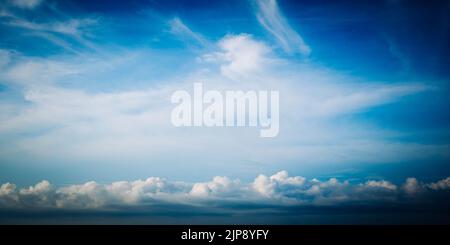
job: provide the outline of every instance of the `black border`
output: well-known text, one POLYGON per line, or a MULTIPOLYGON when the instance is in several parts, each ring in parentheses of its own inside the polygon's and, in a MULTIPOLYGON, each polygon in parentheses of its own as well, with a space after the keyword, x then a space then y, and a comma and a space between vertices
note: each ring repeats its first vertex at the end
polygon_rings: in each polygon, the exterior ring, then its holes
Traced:
POLYGON ((404 226, 392 225, 385 226, 377 225, 364 225, 360 226, 350 225, 302 225, 298 226, 278 225, 175 225, 101 225, 63 225, 59 226, 53 225, 13 225, 11 226, 0 226, 0 236, 3 241, 20 242, 42 242, 59 244, 69 242, 80 244, 99 242, 103 244, 107 242, 147 242, 168 242, 172 244, 248 244, 252 243, 261 244, 271 244, 279 242, 314 242, 349 242, 357 244, 396 242, 423 242, 427 244, 433 241, 439 241, 439 244, 450 244, 450 226, 433 225, 429 226, 415 225, 404 226), (211 243, 206 240, 181 240, 181 233, 189 229, 193 231, 212 231, 224 234, 225 230, 235 230, 240 229, 253 230, 257 229, 270 230, 267 240, 241 240, 232 242, 218 237, 211 243))

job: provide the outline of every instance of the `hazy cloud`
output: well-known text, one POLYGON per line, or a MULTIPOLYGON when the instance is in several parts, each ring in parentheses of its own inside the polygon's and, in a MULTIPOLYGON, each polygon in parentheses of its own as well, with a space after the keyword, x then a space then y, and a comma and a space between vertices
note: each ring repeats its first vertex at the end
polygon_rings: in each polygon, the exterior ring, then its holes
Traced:
MULTIPOLYGON (((170 152, 175 148, 189 163, 203 168, 208 162, 217 160, 246 165, 248 159, 261 163, 299 161, 309 164, 320 162, 339 162, 341 158, 348 162, 395 162, 410 158, 444 155, 449 146, 394 143, 383 141, 383 134, 377 133, 375 138, 371 137, 377 132, 374 128, 365 129, 364 125, 334 125, 327 119, 353 113, 380 105, 394 102, 400 98, 427 90, 426 86, 413 83, 395 84, 362 82, 354 78, 313 66, 299 64, 277 57, 265 43, 247 34, 225 36, 216 43, 218 51, 214 52, 206 51, 194 68, 176 80, 159 80, 167 85, 146 87, 126 90, 109 89, 109 84, 125 83, 127 78, 118 78, 115 74, 148 64, 151 54, 140 50, 101 56, 85 54, 81 57, 63 56, 42 58, 30 57, 6 50, 0 53, 4 64, 0 69, 0 79, 2 83, 12 87, 19 87, 20 102, 5 100, 0 108, 0 135, 9 141, 1 142, 1 159, 14 159, 25 157, 36 160, 48 159, 75 160, 81 168, 86 160, 119 162, 116 157, 131 157, 138 162, 172 158, 170 152), (192 90, 192 82, 205 81, 205 89, 227 90, 232 89, 246 90, 251 89, 258 90, 277 89, 282 95, 281 116, 283 127, 278 140, 263 143, 256 141, 252 129, 244 128, 245 132, 231 129, 217 130, 214 135, 207 131, 195 131, 196 137, 192 137, 194 129, 188 128, 180 131, 170 125, 170 93, 180 89, 192 90), (94 81, 108 88, 100 91, 87 91, 84 87, 91 84, 85 81, 94 81), (198 162, 194 154, 205 154, 208 160, 198 162), (207 143, 211 152, 205 153, 203 147, 207 143), (235 143, 236 139, 245 147, 245 151, 235 143), (215 158, 227 151, 225 158, 215 158), (357 142, 350 139, 364 139, 357 142), (52 151, 56 146, 60 151, 52 151)), ((149 68, 141 76, 149 77, 149 68)), ((159 166, 145 165, 150 168, 159 166)), ((176 59, 180 57, 165 57, 176 59)))
POLYGON ((42 3, 44 1, 42 0, 10 0, 10 1, 12 4, 13 5, 20 8, 28 9, 32 9, 36 7, 42 3))

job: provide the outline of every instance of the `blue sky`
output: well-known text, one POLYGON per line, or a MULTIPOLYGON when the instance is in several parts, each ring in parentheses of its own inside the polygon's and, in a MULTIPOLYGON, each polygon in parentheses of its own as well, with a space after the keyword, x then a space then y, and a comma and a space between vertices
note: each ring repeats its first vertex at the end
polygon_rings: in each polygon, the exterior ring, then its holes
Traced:
MULTIPOLYGON (((267 182, 292 183, 270 177, 283 169, 291 176, 328 181, 332 178, 356 184, 374 180, 377 186, 397 191, 411 177, 419 180, 422 189, 437 190, 431 185, 450 176, 449 158, 450 124, 449 102, 450 36, 449 3, 442 1, 293 1, 110 1, 106 4, 101 1, 0 0, 0 183, 15 183, 18 190, 47 179, 55 189, 92 181, 103 184, 119 181, 131 181, 156 176, 172 181, 205 184, 208 193, 215 193, 213 176, 224 176, 251 184, 260 173, 269 176, 267 182), (275 89, 280 91, 281 103, 280 133, 276 138, 262 139, 255 128, 174 128, 170 123, 170 94, 177 89, 192 89, 193 82, 203 82, 208 89, 275 89), (389 181, 395 188, 381 181, 389 181)), ((312 181, 308 186, 312 188, 316 182, 312 181)))

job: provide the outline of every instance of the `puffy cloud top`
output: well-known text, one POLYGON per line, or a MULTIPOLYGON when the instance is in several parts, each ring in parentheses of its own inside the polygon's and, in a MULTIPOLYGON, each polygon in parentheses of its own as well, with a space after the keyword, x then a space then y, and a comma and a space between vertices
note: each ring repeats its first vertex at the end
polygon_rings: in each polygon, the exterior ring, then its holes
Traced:
POLYGON ((160 202, 191 205, 206 205, 212 201, 219 203, 233 203, 237 204, 254 203, 283 206, 288 207, 302 205, 335 205, 356 203, 363 204, 384 202, 395 203, 416 202, 424 197, 430 202, 429 196, 436 197, 436 195, 449 195, 450 184, 450 178, 431 183, 422 183, 414 178, 408 178, 400 188, 391 182, 384 180, 370 180, 364 183, 351 183, 347 180, 341 181, 333 177, 327 181, 320 181, 316 179, 309 180, 300 176, 289 176, 287 171, 281 171, 271 176, 259 175, 250 183, 246 183, 223 176, 217 176, 208 182, 191 183, 181 182, 173 182, 157 177, 151 177, 144 180, 114 182, 110 184, 100 184, 93 181, 78 185, 73 185, 56 188, 45 180, 27 188, 17 189, 15 184, 7 183, 0 185, 0 208, 9 208, 30 209, 41 208, 64 209, 98 209, 128 207, 156 204, 160 202))

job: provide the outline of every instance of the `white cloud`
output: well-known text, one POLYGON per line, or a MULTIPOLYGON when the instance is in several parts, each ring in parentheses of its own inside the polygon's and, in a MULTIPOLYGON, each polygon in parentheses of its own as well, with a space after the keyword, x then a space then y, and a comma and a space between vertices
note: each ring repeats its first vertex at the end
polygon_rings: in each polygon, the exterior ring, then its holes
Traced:
POLYGON ((61 188, 55 192, 60 198, 55 199, 55 206, 62 208, 96 208, 119 204, 133 205, 139 203, 144 200, 151 198, 161 193, 171 193, 177 188, 176 184, 168 183, 163 179, 156 177, 151 177, 144 180, 138 180, 130 182, 126 181, 122 181, 114 182, 108 185, 104 185, 91 181, 81 185, 74 185, 61 188))
POLYGON ((48 181, 44 180, 34 185, 36 186, 31 186, 27 188, 21 189, 19 190, 18 195, 19 196, 21 205, 28 207, 36 207, 40 208, 49 207, 54 207, 53 202, 55 198, 55 191, 48 181))
POLYGON ((170 31, 172 34, 184 39, 187 39, 187 41, 192 41, 192 40, 205 47, 206 47, 210 44, 209 43, 202 35, 197 33, 193 31, 185 24, 183 22, 180 18, 176 17, 169 21, 170 31))
POLYGON ((217 162, 217 167, 222 170, 229 165, 249 167, 248 162, 267 163, 285 163, 296 161, 305 164, 351 162, 394 162, 421 157, 444 156, 448 149, 446 145, 423 145, 411 143, 393 143, 383 139, 392 135, 378 129, 355 123, 340 125, 329 124, 331 118, 357 112, 379 105, 393 102, 405 96, 429 89, 419 84, 368 83, 332 71, 275 58, 265 43, 257 40, 246 34, 225 37, 216 44, 222 50, 202 57, 210 60, 205 69, 211 69, 201 74, 204 63, 196 64, 198 69, 187 73, 175 80, 162 80, 157 82, 167 85, 124 90, 109 89, 109 84, 123 84, 127 82, 116 77, 116 69, 134 72, 122 67, 141 67, 148 62, 148 57, 152 55, 142 51, 105 55, 62 56, 45 58, 34 58, 7 51, 7 65, 1 68, 0 77, 1 82, 18 88, 25 103, 5 100, 0 107, 0 135, 8 142, 1 142, 0 155, 2 160, 26 158, 28 164, 74 160, 82 167, 85 162, 97 161, 119 164, 125 159, 136 159, 130 165, 151 161, 156 163, 145 165, 148 171, 162 168, 156 162, 174 162, 173 148, 194 168, 211 167, 209 162, 217 162), (279 90, 282 97, 280 104, 282 128, 276 140, 268 142, 255 141, 257 131, 249 128, 236 129, 232 128, 201 130, 191 128, 177 129, 170 125, 170 95, 175 90, 192 88, 192 82, 204 81, 206 89, 279 90), (88 91, 82 88, 94 84, 104 84, 106 89, 98 91, 88 91), (198 161, 198 155, 204 156, 204 161, 198 161), (206 144, 209 148, 209 153, 203 150, 206 144), (60 151, 54 152, 56 146, 60 151))
POLYGON ((275 174, 270 177, 270 180, 281 184, 284 185, 291 185, 300 186, 304 184, 306 180, 305 178, 300 176, 290 177, 288 176, 288 172, 286 171, 281 171, 275 174))
POLYGON ((405 192, 407 194, 412 196, 422 192, 423 190, 423 186, 421 183, 420 184, 416 178, 407 178, 406 182, 403 184, 402 188, 405 192))
POLYGON ((303 39, 289 24, 280 11, 276 0, 256 0, 256 4, 258 8, 257 17, 260 24, 268 31, 272 34, 283 49, 287 53, 299 53, 304 55, 308 55, 311 51, 310 47, 305 43, 303 39))
POLYGON ((275 192, 275 183, 271 181, 270 180, 267 176, 263 175, 259 175, 254 181, 252 187, 259 193, 264 196, 268 197, 272 196, 275 192))
POLYGON ((385 189, 394 191, 397 190, 397 186, 388 181, 377 181, 371 180, 373 181, 368 181, 364 184, 368 187, 375 188, 385 189))
POLYGON ((271 62, 267 56, 270 52, 270 48, 263 43, 255 40, 250 35, 242 34, 241 35, 227 36, 218 42, 218 47, 223 51, 206 54, 202 57, 204 61, 213 62, 218 62, 221 64, 220 69, 221 73, 228 78, 237 80, 242 79, 248 79, 248 75, 257 74, 266 68, 271 62))
POLYGON ((305 184, 306 178, 299 176, 289 177, 287 171, 281 171, 269 177, 264 175, 260 175, 256 178, 252 184, 252 188, 258 193, 266 197, 277 197, 281 191, 285 191, 291 188, 300 187, 305 184))
POLYGON ((212 181, 204 183, 195 183, 192 187, 190 194, 194 196, 199 196, 203 197, 220 195, 224 195, 233 196, 233 191, 239 191, 239 181, 235 180, 235 181, 231 180, 227 177, 223 176, 215 176, 212 181))
POLYGON ((57 80, 77 73, 77 67, 73 66, 67 66, 66 64, 58 62, 50 62, 47 60, 41 60, 37 59, 35 60, 26 60, 17 64, 10 69, 2 75, 3 79, 26 87, 34 87, 41 86, 44 84, 50 84, 57 80))
POLYGON ((447 177, 447 178, 434 183, 432 183, 428 186, 432 189, 435 190, 445 190, 450 189, 450 177, 447 177))
POLYGON ((13 184, 9 183, 5 183, 0 186, 0 196, 2 196, 9 195, 15 191, 16 186, 13 184))
MULTIPOLYGON (((447 188, 436 188, 433 184, 420 184, 414 178, 410 178, 406 181, 406 185, 413 188, 400 188, 386 180, 372 180, 359 184, 351 184, 347 181, 340 182, 335 177, 323 182, 316 179, 309 180, 300 176, 294 176, 290 177, 286 171, 281 171, 271 176, 260 175, 251 183, 245 183, 222 176, 216 176, 209 182, 190 183, 184 182, 171 182, 158 177, 151 177, 144 180, 114 182, 110 184, 100 184, 92 181, 79 185, 73 185, 56 188, 52 187, 48 181, 42 181, 33 186, 17 190, 15 184, 7 183, 0 186, 0 208, 33 208, 80 209, 98 209, 118 207, 135 207, 141 205, 151 205, 162 201, 168 204, 182 204, 199 206, 206 205, 212 200, 220 201, 216 204, 232 202, 238 204, 244 204, 248 202, 255 202, 262 205, 267 204, 285 206, 310 205, 338 205, 356 202, 370 204, 371 201, 380 202, 409 202, 401 198, 403 193, 413 197, 417 194, 416 189, 421 187, 422 193, 437 193, 447 188)), ((450 178, 435 183, 445 183, 450 178)))
POLYGON ((19 195, 16 190, 16 185, 8 182, 9 183, 7 183, 0 185, 0 206, 7 207, 12 207, 16 205, 16 204, 20 202, 19 197, 19 195))
POLYGON ((20 194, 25 195, 37 195, 51 191, 51 187, 50 183, 46 180, 44 180, 34 185, 36 186, 31 186, 27 189, 22 189, 20 190, 20 194))
POLYGON ((54 44, 74 53, 76 54, 80 53, 75 48, 76 44, 84 48, 87 48, 93 50, 98 50, 97 46, 92 43, 88 38, 90 34, 89 28, 97 24, 97 19, 91 18, 74 18, 58 20, 58 19, 47 22, 39 22, 31 21, 25 18, 12 13, 5 12, 3 16, 8 17, 4 19, 3 24, 22 29, 29 35, 43 38, 54 44))
POLYGON ((344 113, 357 111, 366 108, 382 104, 387 103, 393 98, 396 98, 424 91, 428 89, 427 87, 420 84, 401 84, 399 85, 393 85, 369 86, 363 90, 355 91, 342 91, 342 94, 336 94, 323 99, 320 103, 314 104, 312 109, 317 116, 325 115, 329 116, 335 113, 344 113))
POLYGON ((21 8, 28 9, 32 9, 40 5, 43 1, 44 0, 11 0, 11 3, 15 6, 21 8))

